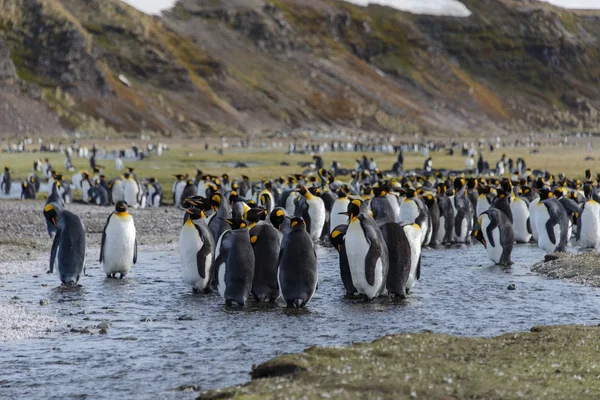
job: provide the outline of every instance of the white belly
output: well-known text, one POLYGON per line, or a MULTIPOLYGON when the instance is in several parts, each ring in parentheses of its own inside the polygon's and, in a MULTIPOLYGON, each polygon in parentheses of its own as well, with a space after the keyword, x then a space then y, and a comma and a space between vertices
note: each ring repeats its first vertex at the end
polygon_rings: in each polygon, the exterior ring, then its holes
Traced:
POLYGON ((345 238, 345 242, 349 265, 353 284, 359 293, 364 294, 370 299, 377 297, 380 293, 383 283, 383 269, 382 260, 378 259, 376 263, 374 285, 370 286, 366 279, 365 262, 366 256, 370 247, 367 241, 359 221, 356 221, 350 224, 345 238))
POLYGON ((490 204, 486 196, 481 195, 477 200, 476 207, 476 211, 477 217, 490 208, 490 204))
POLYGON ((181 197, 183 193, 183 191, 185 187, 185 183, 184 182, 180 182, 176 184, 175 191, 175 202, 176 202, 175 206, 179 206, 181 202, 181 197))
POLYGON ((332 208, 330 218, 330 233, 339 225, 347 224, 349 218, 345 215, 340 215, 339 212, 347 212, 348 204, 351 202, 346 198, 336 200, 332 208))
MULTIPOLYGON (((218 277, 217 275, 218 283, 217 281, 218 286, 218 290, 222 298, 225 299, 226 285, 225 279, 226 271, 226 260, 222 260, 224 261, 218 266, 218 277)), ((219 238, 217 242, 215 253, 215 260, 218 258, 221 252, 220 250, 222 245, 222 241, 225 234, 229 233, 229 230, 223 233, 219 238)))
POLYGON ((89 203, 89 191, 91 187, 90 186, 89 182, 86 180, 85 180, 81 182, 82 199, 84 203, 89 203))
POLYGON ((286 200, 285 208, 288 215, 292 216, 295 214, 295 210, 296 206, 295 207, 294 201, 298 198, 299 194, 296 192, 291 192, 286 200))
POLYGON ((421 238, 423 234, 422 229, 421 229, 415 225, 405 225, 403 229, 407 237, 410 244, 411 252, 411 267, 408 280, 407 279, 406 289, 412 289, 416 283, 417 277, 417 270, 419 258, 422 250, 421 245, 421 238))
POLYGON ((444 216, 440 216, 439 228, 438 229, 437 236, 437 240, 439 243, 443 243, 446 235, 445 224, 445 218, 444 216))
POLYGON ((206 185, 204 181, 201 181, 198 183, 197 192, 196 194, 199 196, 206 197, 206 185))
POLYGON ((137 197, 139 190, 137 183, 134 181, 126 181, 124 184, 124 199, 130 207, 138 208, 139 206, 138 202, 137 197))
POLYGON ((205 273, 205 277, 203 280, 198 271, 197 258, 197 254, 204 245, 197 230, 193 225, 185 224, 182 229, 180 236, 180 255, 183 281, 187 284, 199 290, 205 289, 209 282, 210 278, 210 271, 212 259, 210 255, 208 256, 204 267, 205 273))
POLYGON ((116 181, 113 186, 112 189, 112 199, 115 204, 119 201, 123 201, 125 199, 124 194, 123 183, 120 181, 116 181))
POLYGON ((417 217, 419 216, 420 212, 416 203, 413 200, 407 199, 404 202, 403 200, 400 210, 399 222, 404 221, 402 222, 414 223, 417 217))
POLYGON ((600 243, 600 205, 592 200, 586 203, 583 213, 581 215, 581 226, 579 226, 579 246, 582 248, 596 248, 600 243))
POLYGON ((482 215, 482 222, 481 231, 486 242, 486 249, 488 256, 490 260, 497 264, 499 263, 502 255, 503 249, 500 240, 500 231, 498 227, 492 231, 493 240, 495 245, 496 246, 492 246, 487 232, 487 229, 491 222, 487 215, 482 215))
POLYGON ((529 218, 529 210, 526 203, 522 200, 517 198, 511 202, 511 211, 513 215, 514 238, 517 243, 528 243, 530 240, 532 235, 528 232, 527 225, 527 221, 529 218))
POLYGON ((103 269, 106 274, 120 273, 124 275, 128 274, 132 268, 134 255, 136 232, 132 216, 120 217, 113 215, 110 220, 109 224, 106 229, 106 237, 104 245, 103 264, 103 269))
POLYGON ((326 212, 323 200, 317 197, 315 197, 307 201, 308 205, 308 213, 310 217, 311 222, 310 233, 311 238, 315 241, 319 239, 321 235, 325 221, 326 216, 326 212))

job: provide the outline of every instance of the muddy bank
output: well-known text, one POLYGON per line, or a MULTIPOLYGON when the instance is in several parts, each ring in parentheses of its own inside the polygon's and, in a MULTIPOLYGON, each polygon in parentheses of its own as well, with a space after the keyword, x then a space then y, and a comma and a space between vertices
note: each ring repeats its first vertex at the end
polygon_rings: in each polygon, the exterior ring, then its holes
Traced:
POLYGON ((311 348, 300 354, 282 356, 255 367, 252 372, 253 380, 247 385, 203 393, 197 399, 293 399, 308 398, 353 399, 377 398, 384 399, 411 399, 415 398, 444 399, 482 398, 491 399, 541 398, 550 399, 569 398, 590 399, 597 398, 600 382, 597 378, 600 368, 595 356, 600 349, 600 328, 572 325, 559 327, 537 327, 526 333, 512 333, 489 339, 477 339, 425 333, 383 337, 371 343, 358 344, 344 348, 311 348))
POLYGON ((576 254, 570 253, 555 253, 546 255, 543 261, 539 262, 532 266, 531 270, 538 273, 545 275, 551 278, 566 279, 577 283, 600 287, 600 256, 596 251, 576 254))
MULTIPOLYGON (((45 203, 41 201, 8 201, 0 201, 0 212, 2 216, 0 240, 0 276, 35 271, 42 273, 47 269, 47 260, 52 242, 47 232, 42 212, 45 203)), ((135 221, 140 251, 161 250, 168 250, 177 245, 183 212, 169 207, 159 209, 129 210, 135 221)), ((102 234, 105 223, 113 208, 79 204, 70 204, 66 208, 80 217, 86 227, 87 255, 87 265, 92 265, 97 262, 102 234)))

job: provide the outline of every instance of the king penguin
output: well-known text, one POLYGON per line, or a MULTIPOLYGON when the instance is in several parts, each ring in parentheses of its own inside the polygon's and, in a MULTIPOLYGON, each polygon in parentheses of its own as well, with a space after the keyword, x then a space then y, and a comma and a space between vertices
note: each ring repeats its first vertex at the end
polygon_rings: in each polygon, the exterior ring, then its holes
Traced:
POLYGON ((315 242, 320 238, 326 219, 326 211, 324 203, 322 199, 314 195, 307 190, 306 186, 300 186, 297 190, 304 198, 306 203, 306 207, 302 216, 311 237, 315 242))
POLYGON ((109 277, 115 278, 118 273, 121 279, 129 273, 132 267, 137 261, 137 249, 136 230, 132 216, 127 211, 128 207, 127 203, 123 201, 119 201, 115 207, 115 211, 109 216, 105 225, 102 237, 99 262, 103 265, 104 273, 109 277))
POLYGON ((85 229, 79 217, 72 213, 64 209, 56 203, 51 203, 45 206, 44 211, 45 219, 56 228, 56 233, 51 249, 49 273, 53 273, 55 264, 62 284, 68 286, 73 286, 77 284, 84 270, 86 245, 85 233, 85 229))
POLYGON ((368 213, 361 211, 363 201, 356 199, 349 204, 347 214, 349 221, 345 239, 346 250, 353 284, 359 294, 364 294, 370 301, 385 292, 385 288, 389 265, 387 248, 382 234, 376 223, 368 213))
POLYGON ((346 212, 350 201, 348 197, 348 192, 349 188, 346 186, 344 186, 339 188, 337 192, 338 198, 334 203, 331 211, 330 218, 330 235, 338 226, 346 224, 347 219, 346 215, 341 214, 346 212))
MULTIPOLYGON (((278 264, 281 241, 280 232, 270 224, 262 222, 251 227, 249 233, 254 252, 255 266, 251 292, 256 301, 261 302, 267 300, 273 303, 279 297, 278 274, 278 264)), ((259 210, 263 215, 266 214, 266 210, 259 210)))
POLYGON ((452 238, 454 243, 468 243, 470 240, 469 234, 470 235, 472 228, 473 219, 472 214, 473 212, 471 203, 466 196, 466 187, 464 178, 456 178, 454 181, 454 194, 451 198, 451 202, 455 214, 453 228, 452 238))
POLYGON ((538 246, 548 253, 565 251, 568 239, 569 222, 567 214, 564 208, 557 199, 552 197, 552 192, 547 188, 543 188, 540 192, 540 201, 537 206, 536 222, 538 235, 538 246))
POLYGON ((582 207, 582 210, 578 217, 578 228, 576 238, 579 247, 584 248, 596 248, 600 243, 600 200, 594 191, 591 185, 586 184, 584 187, 584 195, 587 200, 582 207))
POLYGON ((189 217, 185 221, 180 234, 180 255, 183 281, 192 287, 192 290, 196 293, 209 290, 211 282, 213 278, 212 269, 213 257, 215 253, 215 247, 213 238, 208 228, 204 211, 197 208, 192 208, 185 211, 189 217))
MULTIPOLYGON (((420 258, 420 235, 411 243, 404 228, 413 224, 401 224, 393 222, 388 222, 383 224, 380 228, 388 250, 389 264, 389 268, 386 285, 388 293, 391 297, 405 298, 408 292, 414 284, 414 279, 410 282, 411 287, 407 287, 412 272, 416 277, 417 280, 420 276, 420 271, 416 272, 416 267, 419 265, 418 258, 420 258), (413 253, 410 246, 415 246, 416 254, 418 260, 413 260, 413 253), (414 263, 415 271, 411 271, 414 263)), ((412 233, 408 227, 409 235, 412 233)))
POLYGON ((331 233, 329 238, 332 245, 337 251, 339 256, 340 273, 347 297, 353 297, 357 291, 353 284, 345 245, 345 236, 349 225, 344 224, 336 226, 331 233))
POLYGON ((240 219, 226 219, 225 222, 231 226, 231 229, 224 232, 219 238, 217 243, 214 266, 216 275, 218 280, 218 291, 225 301, 227 306, 231 306, 234 302, 242 306, 244 306, 251 292, 254 275, 255 263, 254 253, 250 239, 247 221, 240 219))
POLYGON ((312 239, 307 231, 306 226, 302 218, 293 218, 290 223, 291 229, 284 237, 282 243, 279 257, 278 268, 278 281, 282 296, 286 302, 288 308, 302 308, 311 300, 317 288, 318 282, 318 273, 317 258, 312 239))
POLYGON ((482 243, 486 249, 488 256, 494 263, 502 265, 512 265, 511 256, 513 247, 514 237, 513 226, 505 213, 495 208, 491 208, 479 215, 478 222, 479 229, 473 232, 474 238, 482 243))
POLYGON ((124 201, 129 205, 135 208, 139 208, 139 200, 138 196, 140 192, 140 188, 138 183, 135 179, 131 173, 125 173, 124 176, 123 186, 124 192, 124 201))

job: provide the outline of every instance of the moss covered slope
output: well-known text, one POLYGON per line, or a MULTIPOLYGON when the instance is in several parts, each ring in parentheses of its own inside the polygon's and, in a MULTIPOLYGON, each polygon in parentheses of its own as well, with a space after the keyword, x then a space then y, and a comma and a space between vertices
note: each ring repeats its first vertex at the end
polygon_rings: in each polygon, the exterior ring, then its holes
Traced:
POLYGON ((562 399, 566 398, 595 399, 600 390, 598 354, 600 350, 600 330, 597 326, 534 327, 531 332, 508 334, 492 339, 473 339, 426 333, 385 337, 372 343, 358 344, 345 348, 334 349, 310 348, 302 354, 282 356, 254 368, 252 381, 244 386, 204 393, 198 399, 305 399, 322 398, 349 399, 410 399, 414 398, 437 399, 522 399, 562 399))

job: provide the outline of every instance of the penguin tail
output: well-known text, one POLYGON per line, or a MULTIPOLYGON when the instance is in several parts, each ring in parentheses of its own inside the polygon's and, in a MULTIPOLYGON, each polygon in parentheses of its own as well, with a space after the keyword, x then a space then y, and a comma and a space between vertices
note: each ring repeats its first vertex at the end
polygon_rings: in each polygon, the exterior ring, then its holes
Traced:
POLYGON ((303 300, 298 298, 293 300, 293 303, 296 308, 302 308, 304 306, 304 302, 303 300))

